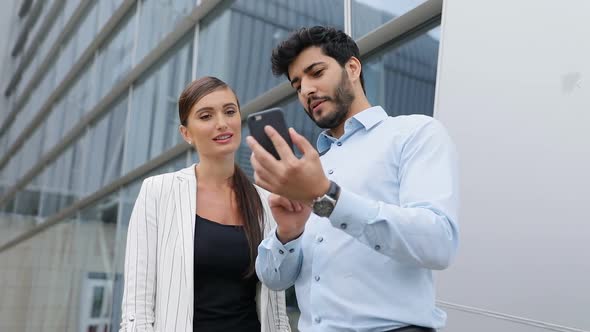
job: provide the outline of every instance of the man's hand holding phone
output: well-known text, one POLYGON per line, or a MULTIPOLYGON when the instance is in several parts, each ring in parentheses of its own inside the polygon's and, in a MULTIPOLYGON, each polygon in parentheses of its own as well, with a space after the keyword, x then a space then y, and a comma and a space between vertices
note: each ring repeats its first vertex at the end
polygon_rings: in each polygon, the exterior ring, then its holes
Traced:
POLYGON ((270 126, 265 126, 264 131, 272 142, 280 157, 279 161, 261 146, 254 137, 248 136, 246 141, 252 151, 251 163, 255 172, 254 177, 257 184, 271 192, 295 201, 310 205, 314 199, 323 195, 329 190, 330 183, 323 170, 318 153, 309 142, 292 128, 288 130, 291 140, 303 154, 301 158, 297 158, 290 147, 277 131, 270 126))
POLYGON ((251 162, 254 171, 254 177, 257 184, 271 192, 291 200, 310 205, 314 199, 323 195, 328 191, 330 184, 322 168, 318 153, 309 142, 292 128, 287 129, 281 108, 275 108, 249 115, 247 120, 251 135, 247 137, 246 141, 252 151, 251 162), (303 153, 301 158, 296 157, 293 151, 293 143, 303 153))

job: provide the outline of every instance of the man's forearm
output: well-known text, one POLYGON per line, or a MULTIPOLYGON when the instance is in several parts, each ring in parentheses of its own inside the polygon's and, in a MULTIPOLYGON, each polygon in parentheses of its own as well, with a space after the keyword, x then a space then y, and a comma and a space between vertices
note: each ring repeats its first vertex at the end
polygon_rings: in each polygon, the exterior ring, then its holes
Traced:
POLYGON ((303 258, 300 246, 300 237, 285 244, 280 243, 282 242, 275 236, 266 239, 259 245, 258 254, 256 261, 256 271, 259 278, 269 289, 276 290, 283 290, 292 286, 299 275, 301 268, 303 258))

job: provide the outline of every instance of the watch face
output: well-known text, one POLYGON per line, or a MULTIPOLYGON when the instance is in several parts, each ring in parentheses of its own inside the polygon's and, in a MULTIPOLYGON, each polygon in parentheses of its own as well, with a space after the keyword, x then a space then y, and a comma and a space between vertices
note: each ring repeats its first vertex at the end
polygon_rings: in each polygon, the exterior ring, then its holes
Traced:
POLYGON ((330 215, 334 207, 334 203, 329 201, 329 200, 324 198, 313 203, 313 212, 317 215, 322 217, 326 217, 330 215))

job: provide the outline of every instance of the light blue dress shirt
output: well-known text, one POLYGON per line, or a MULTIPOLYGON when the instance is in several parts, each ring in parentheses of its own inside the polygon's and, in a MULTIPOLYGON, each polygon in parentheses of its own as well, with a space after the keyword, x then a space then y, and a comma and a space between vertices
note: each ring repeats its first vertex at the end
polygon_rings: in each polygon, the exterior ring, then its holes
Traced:
POLYGON ((445 324, 446 314, 435 306, 435 293, 432 270, 446 269, 455 253, 458 243, 458 173, 455 147, 443 126, 435 119, 421 115, 389 117, 381 107, 377 106, 364 110, 346 121, 344 135, 338 140, 324 133, 319 136, 317 145, 327 177, 341 186, 341 195, 329 219, 312 215, 306 224, 304 233, 298 238, 284 245, 275 236, 264 240, 260 245, 256 266, 258 276, 269 288, 277 290, 285 289, 294 284, 301 314, 298 326, 301 331, 383 331, 408 325, 442 328, 445 324))

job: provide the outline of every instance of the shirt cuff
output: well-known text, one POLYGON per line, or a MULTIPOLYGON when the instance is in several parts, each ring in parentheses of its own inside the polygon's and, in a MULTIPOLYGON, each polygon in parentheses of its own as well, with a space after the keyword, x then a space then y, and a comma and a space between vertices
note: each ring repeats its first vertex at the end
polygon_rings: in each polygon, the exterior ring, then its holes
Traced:
POLYGON ((376 218, 379 212, 379 203, 341 188, 341 191, 336 205, 329 218, 330 222, 334 227, 338 228, 355 237, 359 237, 363 232, 364 228, 368 223, 376 218))
POLYGON ((302 235, 295 239, 282 245, 281 241, 278 238, 276 232, 276 227, 272 231, 272 235, 267 239, 270 241, 265 241, 266 243, 265 247, 270 251, 274 262, 279 266, 284 260, 289 259, 296 259, 301 246, 301 241, 302 235))

